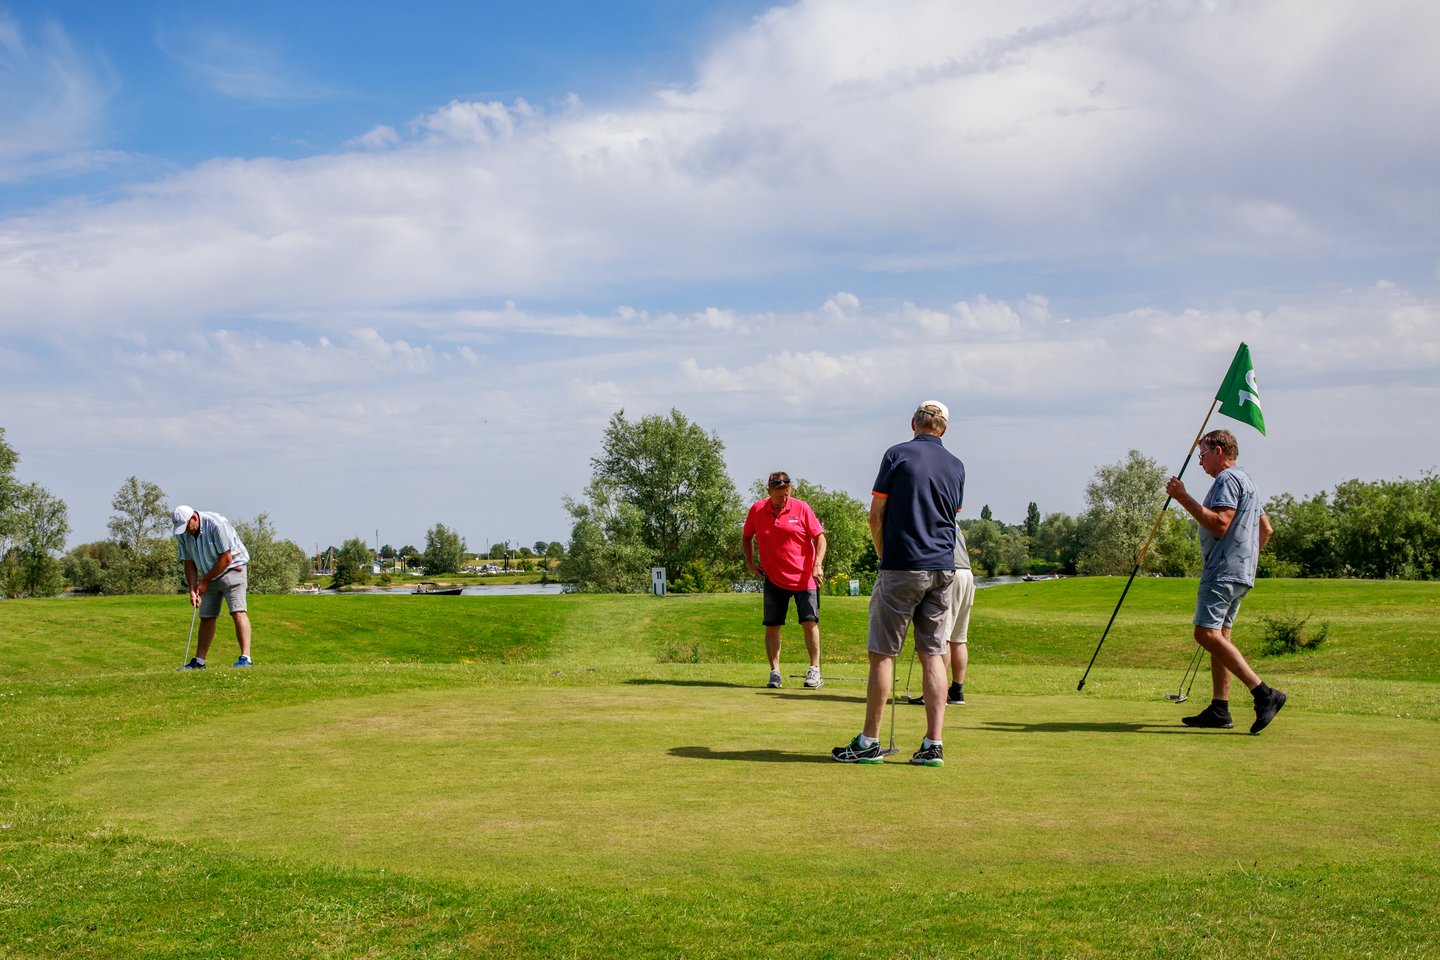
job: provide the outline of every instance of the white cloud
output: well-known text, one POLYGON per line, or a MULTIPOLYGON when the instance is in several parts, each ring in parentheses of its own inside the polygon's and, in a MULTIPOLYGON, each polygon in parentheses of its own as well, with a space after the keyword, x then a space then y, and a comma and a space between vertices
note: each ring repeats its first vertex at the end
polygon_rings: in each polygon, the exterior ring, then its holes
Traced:
MULTIPOLYGON (((588 300, 655 283, 769 277, 852 263, 874 270, 934 269, 949 264, 1135 257, 1153 264, 1238 255, 1278 260, 1429 250, 1440 205, 1433 183, 1440 147, 1415 135, 1414 117, 1440 115, 1440 65, 1420 39, 1440 31, 1440 6, 1399 3, 1380 15, 1364 4, 1231 3, 969 4, 914 0, 907 3, 808 2, 777 9, 709 51, 693 84, 643 104, 586 108, 576 97, 547 112, 525 103, 453 101, 415 119, 410 137, 380 125, 352 141, 366 150, 295 160, 214 161, 115 201, 1 221, 0 278, 14 306, 0 309, 0 328, 40 312, 69 330, 98 322, 159 325, 304 306, 400 305, 446 299, 573 296, 588 300), (1357 48, 1375 54, 1373 69, 1351 70, 1357 48)), ((224 66, 238 61, 275 67, 272 56, 226 36, 198 35, 183 56, 232 93, 271 97, 313 95, 315 88, 283 79, 271 89, 224 66)))
POLYGON ((346 146, 372 150, 382 150, 396 145, 402 141, 400 135, 392 126, 381 124, 374 127, 365 133, 346 142, 346 146))
MULTIPOLYGON (((110 492, 132 472, 179 492, 204 487, 236 517, 267 510, 321 540, 350 537, 358 501, 412 541, 441 516, 461 513, 473 541, 523 486, 537 538, 565 535, 559 496, 580 493, 605 418, 678 409, 723 437, 741 486, 780 461, 813 480, 864 495, 880 449, 900 438, 915 400, 937 395, 956 411, 955 441, 972 460, 972 496, 1017 520, 1027 499, 1073 511, 1088 473, 1134 446, 1163 458, 1188 440, 1238 340, 1251 343, 1274 429, 1255 450, 1270 490, 1314 491, 1346 476, 1412 471, 1440 437, 1413 413, 1434 406, 1440 301, 1399 266, 1433 262, 1440 146, 1417 117, 1440 116, 1440 67, 1425 45, 1440 29, 1440 6, 1419 3, 1013 2, 815 0, 772 10, 706 52, 692 81, 639 103, 449 101, 400 126, 374 125, 339 152, 297 160, 214 160, 107 199, 0 217, 0 362, 7 437, 70 503, 79 536, 98 536, 110 492), (1223 282, 1230 257, 1276 277, 1257 291, 1166 282, 1204 268, 1223 282), (1342 427, 1364 429, 1364 462, 1336 463, 1307 453, 1342 427), (1347 291, 1331 284, 1332 265, 1374 262, 1386 282, 1347 291), (220 480, 204 455, 222 437, 240 464, 220 480), (1152 286, 1091 279, 1145 265, 1152 286), (349 480, 359 500, 333 496, 349 480)), ((22 147, 0 157, 0 172, 46 157, 80 156, 94 134, 103 87, 92 74, 73 103, 52 142, 0 112, 22 147)), ((265 50, 280 83, 245 76, 228 38, 186 36, 185 61, 216 52, 208 80, 234 96, 322 96, 265 50)), ((58 39, 27 45, 11 21, 0 19, 0 58, 54 56, 54 78, 86 75, 58 39)))
POLYGON ((32 37, 13 16, 0 8, 0 184, 100 168, 120 160, 118 154, 98 147, 105 126, 105 107, 114 86, 104 62, 88 62, 77 53, 66 31, 56 22, 44 22, 32 37))
POLYGON ((217 93, 237 100, 260 102, 329 99, 341 94, 338 89, 326 83, 309 78, 271 42, 212 27, 166 24, 156 31, 155 41, 160 50, 217 93))

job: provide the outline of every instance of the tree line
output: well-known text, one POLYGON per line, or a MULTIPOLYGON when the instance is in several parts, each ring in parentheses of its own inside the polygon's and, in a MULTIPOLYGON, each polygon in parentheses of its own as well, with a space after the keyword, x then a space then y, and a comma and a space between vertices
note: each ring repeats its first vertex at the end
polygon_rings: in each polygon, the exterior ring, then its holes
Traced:
MULTIPOLYGON (((610 417, 583 496, 563 501, 572 522, 569 544, 536 540, 532 547, 495 543, 482 559, 558 566, 558 577, 574 591, 643 592, 650 588, 650 568, 665 566, 670 591, 721 592, 748 578, 740 553, 740 530, 746 506, 726 467, 722 439, 675 411, 628 421, 622 409, 610 417)), ((0 596, 53 596, 69 584, 80 593, 166 593, 184 590, 183 572, 171 542, 168 498, 158 486, 131 475, 114 493, 107 540, 80 545, 62 554, 69 528, 66 504, 42 486, 17 480, 19 457, 0 430, 0 596)), ((1431 471, 1417 480, 1367 481, 1352 479, 1302 500, 1283 492, 1265 503, 1276 534, 1260 560, 1260 576, 1440 579, 1440 478, 1431 471)), ((1007 525, 983 504, 978 517, 961 520, 974 569, 981 574, 1129 574, 1163 504, 1166 469, 1133 449, 1121 462, 1099 466, 1085 488, 1085 509, 1078 515, 1043 513, 1032 500, 1023 523, 1007 525)), ((878 565, 868 531, 868 506, 844 491, 832 490, 793 472, 793 495, 811 505, 827 530, 827 592, 845 592, 849 579, 859 579, 867 590, 878 565)), ((266 514, 234 523, 251 556, 249 581, 252 593, 286 592, 312 575, 312 560, 297 544, 280 536, 266 514)), ((1199 532, 1187 513, 1172 509, 1164 515, 1142 565, 1142 573, 1192 577, 1200 570, 1199 532)), ((424 548, 382 546, 378 555, 435 576, 459 572, 471 555, 459 532, 438 523, 427 532, 424 548)), ((334 558, 332 586, 365 583, 377 553, 358 536, 323 553, 334 558)), ((755 479, 747 491, 755 501, 766 496, 763 478, 755 479)))
MULTIPOLYGON (((622 409, 609 418, 584 496, 563 501, 572 521, 571 539, 559 575, 571 590, 594 592, 643 592, 650 589, 649 568, 664 566, 669 589, 676 592, 725 590, 746 577, 738 542, 745 506, 726 468, 723 441, 677 411, 627 420, 622 409)), ((1132 449, 1122 461, 1099 466, 1085 488, 1085 509, 1079 514, 1044 513, 1030 501, 1024 523, 1011 525, 995 519, 987 504, 977 518, 960 520, 974 568, 983 575, 1066 574, 1101 575, 1128 574, 1154 529, 1140 572, 1168 576, 1197 576, 1202 562, 1197 524, 1181 509, 1161 511, 1168 470, 1152 458, 1132 449)), ((1440 480, 1430 473, 1418 481, 1348 481, 1303 501, 1285 493, 1270 499, 1265 506, 1277 533, 1259 563, 1261 576, 1436 579, 1440 574, 1440 480)), ((828 592, 844 592, 845 581, 858 578, 867 589, 878 563, 868 534, 868 506, 844 491, 830 490, 793 472, 794 496, 810 504, 826 529, 828 592)), ((764 479, 756 479, 748 490, 754 500, 765 496, 764 479)))

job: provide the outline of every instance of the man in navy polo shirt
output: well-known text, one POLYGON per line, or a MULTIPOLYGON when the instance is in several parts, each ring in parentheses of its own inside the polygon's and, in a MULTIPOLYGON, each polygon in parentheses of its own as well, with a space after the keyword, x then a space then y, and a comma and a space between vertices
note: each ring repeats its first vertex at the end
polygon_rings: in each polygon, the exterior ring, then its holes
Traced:
POLYGON ((942 732, 947 690, 944 660, 951 585, 953 581, 956 519, 962 505, 965 476, 964 464, 945 448, 941 439, 948 427, 948 408, 937 400, 921 402, 911 421, 914 438, 885 452, 872 492, 869 523, 880 566, 869 605, 867 706, 863 731, 847 746, 834 748, 831 755, 840 762, 883 763, 878 734, 886 700, 892 688, 894 665, 911 622, 915 623, 915 649, 922 662, 927 733, 910 763, 929 766, 943 766, 942 732))

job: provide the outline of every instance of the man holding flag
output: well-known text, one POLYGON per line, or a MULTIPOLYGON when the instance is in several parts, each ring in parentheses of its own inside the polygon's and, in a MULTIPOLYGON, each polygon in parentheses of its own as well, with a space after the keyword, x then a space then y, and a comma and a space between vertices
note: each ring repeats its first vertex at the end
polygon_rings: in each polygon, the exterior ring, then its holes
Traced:
MULTIPOLYGON (((1249 731, 1256 735, 1270 723, 1288 699, 1286 694, 1263 683, 1231 640, 1232 627, 1243 598, 1253 586, 1259 553, 1274 532, 1249 474, 1237 466, 1238 442, 1228 430, 1213 430, 1199 438, 1199 465, 1214 481, 1202 502, 1194 499, 1178 477, 1170 477, 1165 492, 1190 513, 1199 526, 1203 559, 1194 625, 1194 639, 1211 655, 1213 701, 1196 716, 1182 718, 1187 727, 1233 728, 1228 702, 1230 678, 1233 674, 1253 693, 1256 718, 1249 731)), ((1242 389, 1227 376, 1227 387, 1234 386, 1242 399, 1255 409, 1242 418, 1263 430, 1252 373, 1242 389)))

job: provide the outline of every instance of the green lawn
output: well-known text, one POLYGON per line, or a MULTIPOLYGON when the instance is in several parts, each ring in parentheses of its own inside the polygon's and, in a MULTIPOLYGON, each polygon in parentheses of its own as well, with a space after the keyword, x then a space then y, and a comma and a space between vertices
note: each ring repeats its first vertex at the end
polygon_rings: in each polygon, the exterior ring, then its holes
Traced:
MULTIPOLYGON (((1190 705, 1166 702, 1188 660, 1193 581, 1138 580, 1082 693, 1074 690, 1124 581, 1072 580, 984 589, 974 612, 969 703, 947 717, 947 766, 928 770, 903 763, 923 732, 921 708, 902 706, 896 716, 897 762, 862 769, 829 762, 827 751, 859 730, 864 684, 835 680, 819 691, 766 689, 757 597, 252 597, 257 668, 231 671, 234 639, 223 622, 208 671, 178 674, 190 616, 181 597, 0 601, 0 957, 765 957, 1440 956, 1440 737, 1440 584, 1263 581, 1245 605, 1236 639, 1256 650, 1261 614, 1291 609, 1331 622, 1330 640, 1315 653, 1252 662, 1293 700, 1265 735, 1184 729, 1177 717, 1205 703, 1203 674, 1190 705)), ((824 598, 827 674, 863 676, 865 599, 824 598)), ((803 645, 793 624, 786 632, 786 674, 802 672, 803 645)))

